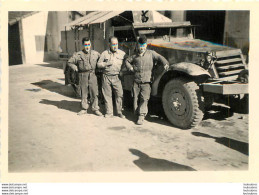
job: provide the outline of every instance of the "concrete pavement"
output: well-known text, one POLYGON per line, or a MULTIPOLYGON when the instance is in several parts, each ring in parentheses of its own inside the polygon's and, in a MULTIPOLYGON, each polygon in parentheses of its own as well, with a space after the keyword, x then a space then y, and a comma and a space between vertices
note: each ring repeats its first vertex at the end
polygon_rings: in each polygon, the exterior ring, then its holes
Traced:
POLYGON ((134 124, 134 117, 130 109, 125 109, 126 120, 116 117, 109 119, 91 114, 80 116, 75 115, 80 109, 80 99, 75 99, 72 87, 64 85, 64 76, 61 63, 54 62, 47 64, 19 65, 9 67, 9 172, 51 172, 114 171, 171 171, 216 170, 248 170, 248 115, 233 113, 226 107, 219 105, 214 105, 213 110, 207 113, 199 126, 191 130, 183 130, 173 127, 167 120, 155 115, 151 115, 142 127, 134 124))

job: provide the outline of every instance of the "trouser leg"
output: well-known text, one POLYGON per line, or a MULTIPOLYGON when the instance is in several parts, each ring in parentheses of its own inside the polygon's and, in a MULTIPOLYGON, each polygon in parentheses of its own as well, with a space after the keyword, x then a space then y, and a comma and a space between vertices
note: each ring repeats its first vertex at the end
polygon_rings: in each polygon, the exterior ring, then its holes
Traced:
POLYGON ((98 101, 98 89, 97 78, 95 74, 91 73, 89 79, 89 89, 90 99, 92 110, 95 111, 99 110, 98 101))
POLYGON ((139 110, 139 114, 145 116, 148 112, 148 103, 150 96, 151 91, 151 87, 149 83, 144 83, 146 84, 141 84, 140 95, 139 110))
POLYGON ((138 103, 138 99, 140 91, 140 89, 139 84, 138 84, 134 82, 133 85, 133 90, 132 88, 133 92, 133 104, 134 114, 139 115, 138 103))
POLYGON ((80 85, 77 85, 73 84, 71 85, 75 93, 76 97, 80 97, 81 99, 81 89, 80 85))
POLYGON ((102 105, 104 102, 104 100, 102 90, 102 74, 98 74, 97 76, 96 74, 97 79, 98 91, 98 97, 99 103, 100 101, 102 105))
POLYGON ((104 99, 106 111, 106 114, 111 114, 113 113, 112 96, 112 92, 111 83, 109 77, 110 76, 108 76, 104 74, 103 73, 102 87, 102 91, 104 99))
POLYGON ((81 91, 81 105, 82 109, 87 110, 88 108, 89 107, 87 97, 88 99, 88 74, 86 73, 80 73, 79 75, 79 79, 81 91))
POLYGON ((123 91, 121 81, 118 76, 118 75, 114 76, 113 77, 112 82, 112 86, 114 91, 116 106, 116 108, 117 114, 121 114, 122 113, 122 109, 123 95, 123 91))

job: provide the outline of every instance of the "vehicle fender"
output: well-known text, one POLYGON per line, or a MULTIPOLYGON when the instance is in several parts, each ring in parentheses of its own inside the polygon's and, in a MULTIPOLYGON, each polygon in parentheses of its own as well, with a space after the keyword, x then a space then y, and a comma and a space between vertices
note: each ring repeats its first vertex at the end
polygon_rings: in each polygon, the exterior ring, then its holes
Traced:
POLYGON ((167 71, 163 71, 163 72, 159 74, 153 82, 152 81, 151 95, 156 96, 157 94, 159 83, 162 77, 166 72, 167 71))
POLYGON ((182 62, 180 63, 174 64, 170 66, 170 68, 171 70, 183 72, 191 76, 208 75, 210 77, 211 77, 210 73, 201 67, 197 65, 192 63, 182 62))
MULTIPOLYGON (((169 72, 173 72, 173 74, 177 75, 177 72, 181 72, 185 74, 186 75, 194 76, 207 75, 208 77, 212 77, 211 76, 208 71, 207 71, 201 67, 195 64, 191 63, 181 62, 183 63, 179 63, 171 65, 168 71, 169 72)), ((163 75, 167 74, 167 71, 164 71, 153 81, 152 86, 151 95, 156 96, 158 93, 158 88, 160 81, 163 76, 163 75)))

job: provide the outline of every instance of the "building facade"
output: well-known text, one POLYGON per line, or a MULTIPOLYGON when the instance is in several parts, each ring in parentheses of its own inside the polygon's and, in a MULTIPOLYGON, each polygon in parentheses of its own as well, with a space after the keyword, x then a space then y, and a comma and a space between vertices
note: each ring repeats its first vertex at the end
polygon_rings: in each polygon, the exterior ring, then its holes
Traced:
MULTIPOLYGON (((133 22, 133 17, 130 11, 126 12, 118 12, 117 15, 107 15, 99 19, 90 12, 60 11, 47 11, 45 12, 9 12, 9 31, 8 35, 9 57, 9 65, 22 64, 29 64, 42 63, 54 60, 59 60, 62 53, 69 53, 70 55, 74 52, 82 49, 81 42, 82 37, 90 36, 95 50, 102 52, 107 46, 107 39, 112 33, 112 27, 121 23, 125 24, 133 22), (69 25, 71 22, 80 20, 80 18, 84 18, 87 14, 98 21, 94 22, 89 21, 89 25, 82 26, 79 28, 69 25)), ((189 21, 193 24, 198 25, 195 34, 196 38, 205 40, 234 47, 241 48, 244 55, 248 56, 249 50, 249 21, 250 11, 190 11, 159 11, 159 13, 167 17, 173 21, 189 21)))

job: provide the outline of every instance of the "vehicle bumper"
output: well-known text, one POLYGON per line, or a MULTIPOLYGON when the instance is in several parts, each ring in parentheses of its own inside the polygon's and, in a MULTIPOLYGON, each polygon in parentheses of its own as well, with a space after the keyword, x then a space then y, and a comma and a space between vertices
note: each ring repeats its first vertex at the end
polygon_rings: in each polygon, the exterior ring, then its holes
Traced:
POLYGON ((248 85, 247 83, 243 83, 227 81, 220 81, 222 82, 218 82, 206 83, 202 84, 204 93, 205 92, 208 92, 213 93, 225 95, 242 94, 248 94, 248 85))

